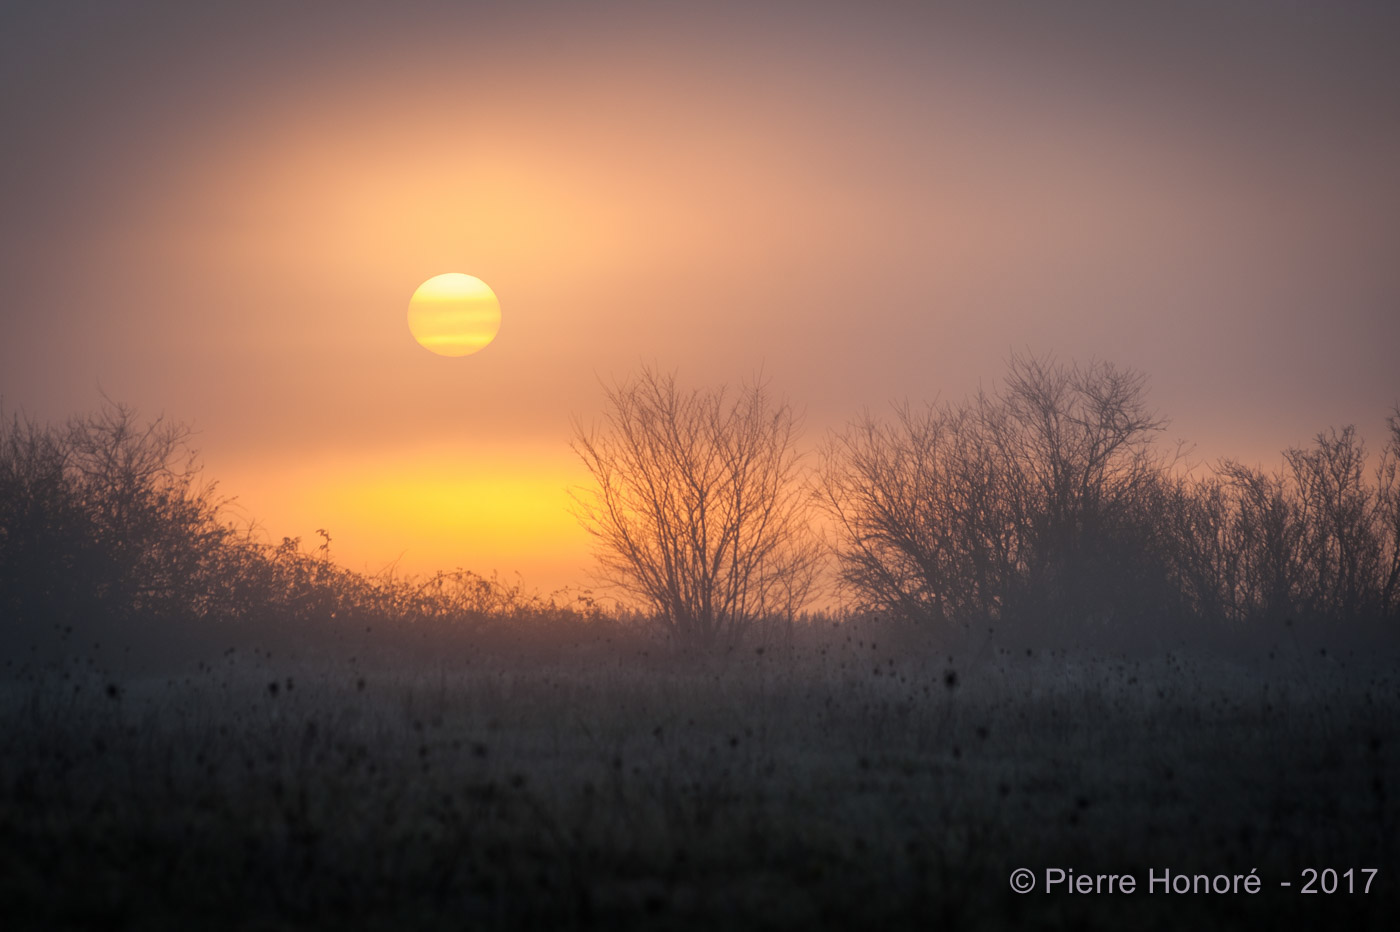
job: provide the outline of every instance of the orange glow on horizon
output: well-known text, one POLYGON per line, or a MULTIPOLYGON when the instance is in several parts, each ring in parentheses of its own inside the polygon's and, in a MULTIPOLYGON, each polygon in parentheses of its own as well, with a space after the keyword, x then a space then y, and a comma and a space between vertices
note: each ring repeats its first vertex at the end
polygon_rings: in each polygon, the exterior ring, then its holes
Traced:
POLYGON ((238 496, 238 504, 252 519, 275 514, 276 522, 262 525, 270 539, 299 535, 305 547, 315 547, 315 528, 325 527, 332 536, 331 557, 348 568, 375 573, 386 569, 416 575, 461 568, 487 575, 520 573, 526 588, 544 593, 588 584, 584 571, 590 563, 588 538, 569 511, 568 488, 586 482, 586 475, 564 456, 542 451, 439 449, 358 457, 330 456, 271 474, 256 462, 220 471, 230 479, 227 489, 248 488, 252 494, 238 496))

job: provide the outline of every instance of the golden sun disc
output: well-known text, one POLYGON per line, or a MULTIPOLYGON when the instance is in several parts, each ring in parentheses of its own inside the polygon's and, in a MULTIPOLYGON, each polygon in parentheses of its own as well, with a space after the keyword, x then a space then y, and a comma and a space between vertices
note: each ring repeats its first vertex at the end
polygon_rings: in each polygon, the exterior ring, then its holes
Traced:
POLYGON ((434 353, 445 356, 463 356, 476 353, 491 343, 499 331, 501 316, 499 301, 490 288, 478 278, 460 273, 447 273, 430 278, 417 288, 409 303, 407 314, 409 329, 419 344, 434 353))

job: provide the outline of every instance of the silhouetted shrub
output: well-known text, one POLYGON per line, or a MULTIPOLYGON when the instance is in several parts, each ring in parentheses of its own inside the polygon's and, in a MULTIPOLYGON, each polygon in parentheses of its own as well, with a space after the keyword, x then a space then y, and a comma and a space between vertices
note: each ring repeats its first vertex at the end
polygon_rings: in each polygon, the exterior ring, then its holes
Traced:
POLYGON ((61 427, 46 427, 16 416, 0 424, 0 593, 11 625, 52 628, 64 633, 97 625, 124 626, 205 615, 216 608, 206 596, 210 574, 218 571, 218 556, 232 530, 217 520, 219 505, 212 485, 201 484, 188 444, 189 430, 159 420, 140 426, 129 408, 109 403, 94 414, 73 419, 61 427))
POLYGON ((1014 357, 1002 392, 917 411, 899 406, 892 424, 867 416, 828 445, 819 496, 838 526, 842 579, 861 607, 936 625, 965 626, 990 620, 1047 630, 1161 614, 1174 607, 1156 521, 1162 500, 1157 481, 1166 464, 1151 442, 1164 423, 1145 408, 1143 376, 1100 363, 1081 370, 1034 358, 1014 357))
POLYGON ((1400 458, 1400 414, 1387 418, 1389 432, 1375 470, 1368 475, 1366 449, 1352 426, 1318 433, 1311 447, 1285 450, 1283 468, 1271 473, 1230 460, 1221 461, 1214 475, 1195 481, 1175 480, 1169 513, 1173 517, 1170 553, 1175 576, 1190 608, 1199 616, 1234 622, 1303 622, 1336 626, 1348 623, 1395 621, 1398 613, 1397 586, 1400 570, 1397 463, 1400 458))
POLYGON ((1166 424, 1146 407, 1144 377, 1103 363, 1083 368, 1032 357, 1013 357, 1001 391, 922 409, 898 406, 891 421, 867 415, 830 441, 825 453, 818 496, 837 526, 841 581, 857 607, 952 631, 997 625, 1004 633, 1073 641, 1150 637, 1188 619, 1222 624, 1293 620, 1334 625, 1394 624, 1400 607, 1400 481, 1400 409, 1388 419, 1389 435, 1375 473, 1368 475, 1366 450, 1352 427, 1319 434, 1312 447, 1285 452, 1285 470, 1270 475, 1225 459, 1212 474, 1197 478, 1177 471, 1178 458, 1158 451, 1152 439, 1166 424))
POLYGON ((187 428, 159 420, 142 425, 129 407, 108 403, 95 413, 54 427, 16 416, 0 422, 0 639, 10 655, 25 653, 47 660, 99 655, 105 663, 126 652, 183 660, 234 644, 323 654, 339 645, 363 653, 403 652, 407 645, 434 640, 438 651, 450 640, 463 647, 514 638, 527 628, 596 630, 602 612, 592 602, 544 598, 515 584, 458 569, 422 579, 384 574, 372 577, 338 566, 330 557, 330 534, 321 529, 322 545, 308 553, 294 537, 270 545, 233 519, 211 483, 202 482, 187 428))

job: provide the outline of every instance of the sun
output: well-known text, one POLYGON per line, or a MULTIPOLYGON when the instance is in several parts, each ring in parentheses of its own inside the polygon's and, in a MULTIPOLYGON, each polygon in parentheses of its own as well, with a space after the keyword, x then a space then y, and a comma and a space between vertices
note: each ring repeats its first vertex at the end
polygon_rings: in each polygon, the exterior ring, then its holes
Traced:
POLYGON ((407 317, 409 329, 419 344, 434 353, 445 356, 464 356, 478 352, 493 341, 500 329, 501 313, 499 301, 491 289, 479 278, 459 273, 447 273, 430 278, 418 287, 409 302, 407 317))

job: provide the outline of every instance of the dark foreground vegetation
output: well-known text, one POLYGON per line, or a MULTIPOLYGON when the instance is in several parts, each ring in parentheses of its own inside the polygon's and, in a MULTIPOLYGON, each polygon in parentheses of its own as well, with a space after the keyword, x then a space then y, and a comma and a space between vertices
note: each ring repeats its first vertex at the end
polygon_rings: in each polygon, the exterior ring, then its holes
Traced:
POLYGON ((0 702, 0 924, 7 928, 659 928, 1119 928, 1264 927, 1391 928, 1400 900, 1395 872, 1400 831, 1400 683, 1393 662, 1283 650, 1255 665, 1173 658, 1113 661, 997 652, 953 659, 896 646, 871 624, 800 629, 794 647, 701 662, 615 641, 577 642, 569 658, 481 655, 414 667, 292 663, 238 654, 185 676, 111 681, 79 670, 12 677, 0 702), (1133 895, 1013 894, 1008 878, 1015 868, 1136 875, 1133 895), (1259 894, 1171 894, 1149 891, 1150 871, 1262 878, 1259 894), (1358 892, 1302 893, 1308 869, 1354 870, 1358 892), (1364 868, 1380 868, 1367 894, 1359 892, 1364 868))
POLYGON ((1018 358, 999 393, 863 421, 828 439, 820 465, 802 478, 792 412, 763 389, 687 394, 654 372, 609 392, 610 418, 575 437, 598 488, 578 500, 606 573, 637 607, 604 609, 587 593, 538 594, 463 570, 420 578, 354 573, 335 564, 325 530, 314 545, 267 539, 201 478, 184 430, 113 405, 58 426, 9 417, 0 432, 0 927, 257 928, 334 925, 374 928, 1283 927, 1391 928, 1400 905, 1400 474, 1400 412, 1372 461, 1355 430, 1326 431, 1270 472, 1227 460, 1193 471, 1152 444, 1163 423, 1145 407, 1139 375, 1018 358), (1045 893, 1046 870, 1134 877, 1134 893, 1045 893), (822 584, 826 559, 847 607, 833 614, 802 612, 822 584), (1257 876, 1260 892, 1164 892, 1163 871, 1238 890, 1257 876), (1033 893, 1011 891, 1016 868, 1034 872, 1033 893), (832 538, 818 540, 811 508, 830 519, 832 538))

